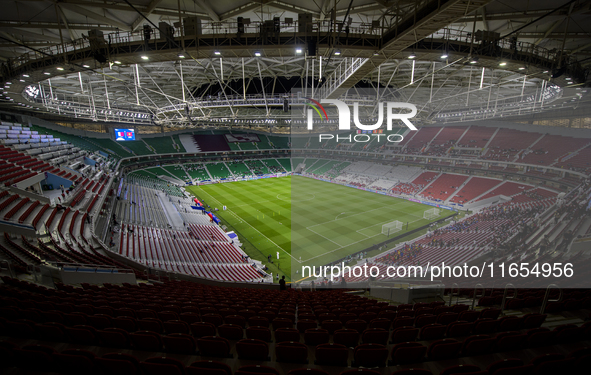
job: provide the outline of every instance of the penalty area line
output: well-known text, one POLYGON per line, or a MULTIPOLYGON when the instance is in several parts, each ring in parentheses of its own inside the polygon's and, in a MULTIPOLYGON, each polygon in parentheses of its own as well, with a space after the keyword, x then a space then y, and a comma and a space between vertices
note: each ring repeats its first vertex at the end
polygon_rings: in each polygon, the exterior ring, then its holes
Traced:
MULTIPOLYGON (((277 244, 272 240, 262 233, 256 228, 248 222, 249 221, 244 220, 244 223, 251 227, 253 229, 275 246, 281 250, 295 261, 302 263, 299 261, 293 256, 287 252, 287 251, 277 244)), ((218 201, 212 196, 206 192, 202 189, 202 191, 214 200, 218 201)), ((227 211, 231 213, 236 217, 238 217, 233 211, 228 209, 227 211)))

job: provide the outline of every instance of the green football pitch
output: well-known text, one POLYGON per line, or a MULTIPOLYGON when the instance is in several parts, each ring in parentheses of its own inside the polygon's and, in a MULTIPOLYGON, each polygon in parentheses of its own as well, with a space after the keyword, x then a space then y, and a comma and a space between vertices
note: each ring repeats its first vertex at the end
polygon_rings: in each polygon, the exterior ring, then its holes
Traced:
MULTIPOLYGON (((403 223, 402 229, 392 235, 399 235, 429 223, 423 216, 424 211, 433 207, 401 199, 299 176, 283 177, 189 187, 188 190, 213 208, 218 208, 217 216, 232 229, 236 231, 243 243, 250 243, 244 248, 252 258, 267 262, 267 256, 271 255, 273 262, 270 268, 274 271, 276 266, 292 280, 298 281, 302 266, 319 266, 333 262, 387 240, 387 236, 382 233, 382 225, 396 220, 403 223), (221 210, 225 204, 227 211, 221 210)), ((441 210, 439 218, 450 216, 452 211, 441 210)))

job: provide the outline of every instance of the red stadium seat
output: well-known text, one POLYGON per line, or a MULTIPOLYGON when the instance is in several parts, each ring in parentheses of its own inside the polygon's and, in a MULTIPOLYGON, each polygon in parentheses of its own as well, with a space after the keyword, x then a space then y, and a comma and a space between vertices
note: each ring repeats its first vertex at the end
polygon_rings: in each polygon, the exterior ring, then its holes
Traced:
POLYGON ((464 340, 461 352, 463 356, 473 356, 485 354, 491 351, 495 343, 495 339, 487 335, 476 335, 468 337, 464 340))
POLYGON ((162 342, 160 334, 150 331, 137 331, 139 332, 130 333, 129 336, 134 347, 140 350, 145 350, 150 351, 157 352, 162 350, 162 342))
POLYGON ((436 340, 444 338, 447 327, 446 325, 436 323, 434 324, 425 325, 425 326, 421 328, 420 333, 420 340, 423 341, 432 340, 436 340))
POLYGON ((194 362, 189 366, 185 368, 186 375, 232 375, 232 371, 230 367, 226 364, 221 362, 208 360, 203 360, 194 362))
POLYGON ((329 373, 323 370, 319 369, 304 368, 302 369, 295 369, 288 372, 287 375, 329 375, 329 373))
POLYGON ((316 346, 322 344, 329 343, 329 332, 324 329, 316 328, 318 329, 307 329, 304 334, 304 340, 307 345, 316 346))
POLYGON ((280 328, 276 330, 275 331, 275 341, 278 342, 284 342, 288 341, 299 342, 300 340, 300 333, 297 329, 293 328, 280 328))
POLYGON ((302 333, 303 333, 308 329, 313 329, 317 328, 317 324, 315 320, 307 319, 299 319, 297 323, 297 329, 302 333))
POLYGON ((236 350, 238 354, 238 359, 243 359, 263 361, 267 361, 269 356, 269 348, 266 342, 261 340, 253 339, 242 339, 236 343, 236 350))
POLYGON ((144 362, 140 362, 140 366, 143 370, 146 375, 184 375, 185 371, 184 367, 181 362, 177 360, 172 358, 160 357, 155 357, 151 358, 147 358, 144 362))
POLYGON ((230 357, 230 344, 228 340, 224 338, 220 337, 212 336, 205 336, 197 339, 197 344, 199 352, 199 355, 203 356, 212 357, 230 357))
POLYGON ((127 331, 119 328, 106 328, 103 330, 99 330, 96 332, 99 339, 105 346, 120 348, 128 348, 130 345, 130 339, 127 331))
POLYGON ((351 348, 357 346, 359 341, 360 337, 359 333, 355 330, 351 329, 341 329, 334 332, 333 336, 333 340, 335 344, 340 344, 351 348))
POLYGON ((269 328, 265 327, 249 326, 251 327, 246 328, 246 338, 252 339, 256 339, 268 342, 272 341, 272 339, 271 332, 269 328))
POLYGON ((196 343, 195 339, 191 336, 187 334, 181 333, 173 333, 162 337, 163 344, 167 352, 179 354, 186 354, 191 355, 195 354, 196 350, 196 343))
POLYGON ((377 344, 361 344, 356 347, 354 351, 354 361, 355 366, 370 367, 380 367, 385 366, 388 355, 388 351, 385 345, 377 344))
POLYGON ((509 332, 503 332, 499 334, 495 337, 496 341, 494 348, 494 350, 500 352, 517 350, 523 347, 527 340, 527 335, 516 331, 511 331, 509 332))
POLYGON ((216 334, 216 328, 214 324, 206 322, 195 322, 190 325, 190 328, 193 335, 197 338, 203 337, 206 336, 215 336, 216 334))
POLYGON ((347 347, 343 346, 345 345, 324 343, 317 346, 315 351, 316 361, 315 363, 318 365, 341 366, 348 366, 348 357, 349 353, 347 347))
POLYGON ((428 349, 427 356, 430 360, 438 360, 449 359, 454 358, 458 356, 462 346, 462 343, 456 340, 452 339, 443 339, 434 342, 430 345, 428 349))
POLYGON ((393 372, 391 375, 433 375, 431 371, 425 369, 417 368, 411 368, 407 369, 404 369, 393 372))
POLYGON ((238 340, 242 339, 244 334, 243 331, 242 327, 238 326, 239 325, 227 324, 223 324, 219 326, 218 327, 219 336, 220 336, 229 340, 238 340))
POLYGON ((440 372, 440 375, 453 375, 458 374, 475 373, 480 372, 480 368, 477 366, 473 365, 469 365, 459 364, 461 365, 456 365, 446 368, 440 372))
POLYGON ((415 342, 405 342, 396 344, 392 349, 391 354, 391 365, 397 365, 406 364, 419 363, 423 360, 428 348, 419 343, 415 342))
POLYGON ((307 363, 308 354, 308 350, 306 345, 298 342, 278 342, 275 346, 275 352, 278 362, 301 363, 307 363))
POLYGON ((406 327, 402 326, 404 327, 395 328, 392 333, 391 340, 392 343, 409 342, 414 341, 417 337, 419 333, 419 329, 411 327, 406 327))

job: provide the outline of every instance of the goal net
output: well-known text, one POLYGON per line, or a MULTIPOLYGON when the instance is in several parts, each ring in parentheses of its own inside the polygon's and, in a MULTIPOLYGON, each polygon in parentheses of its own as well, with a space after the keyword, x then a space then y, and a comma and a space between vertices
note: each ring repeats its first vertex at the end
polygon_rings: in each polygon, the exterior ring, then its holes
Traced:
POLYGON ((423 218, 429 220, 435 219, 435 218, 439 217, 439 215, 440 209, 436 208, 432 208, 432 209, 425 210, 424 213, 423 218))
POLYGON ((389 223, 383 224, 382 229, 382 234, 388 236, 392 234, 402 230, 402 227, 403 223, 399 221, 394 221, 389 223))

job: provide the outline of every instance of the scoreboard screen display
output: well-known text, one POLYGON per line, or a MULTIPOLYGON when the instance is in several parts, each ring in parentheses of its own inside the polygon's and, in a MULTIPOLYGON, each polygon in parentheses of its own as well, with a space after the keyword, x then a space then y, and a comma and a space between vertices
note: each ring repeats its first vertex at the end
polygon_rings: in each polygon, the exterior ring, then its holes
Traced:
POLYGON ((115 140, 118 141, 128 141, 135 140, 135 133, 134 129, 114 129, 115 133, 115 140))

